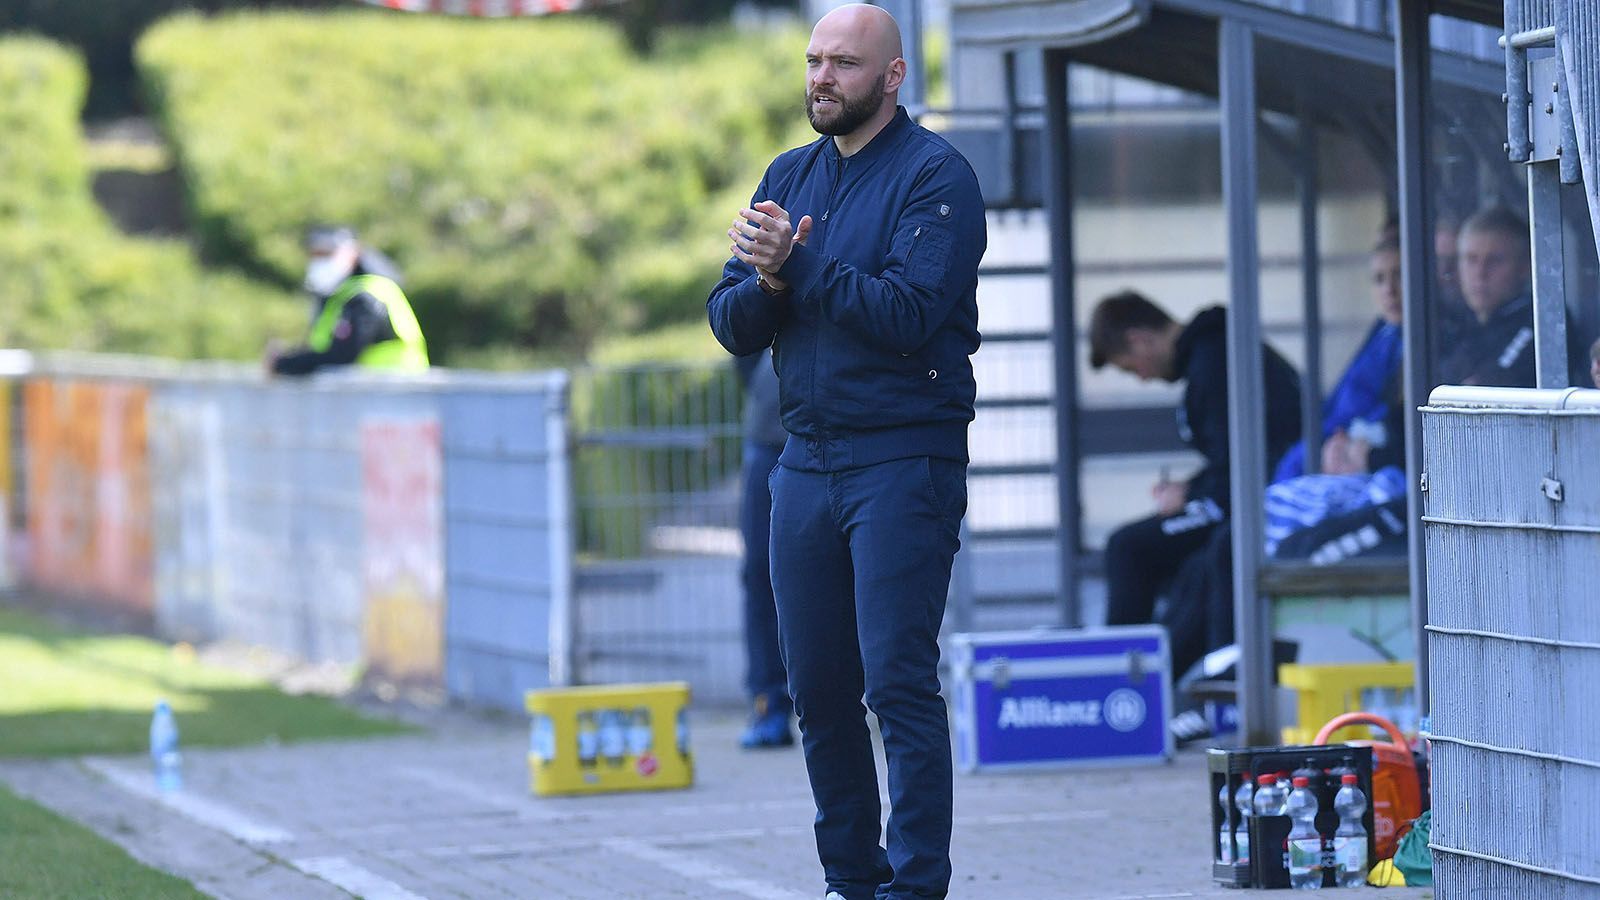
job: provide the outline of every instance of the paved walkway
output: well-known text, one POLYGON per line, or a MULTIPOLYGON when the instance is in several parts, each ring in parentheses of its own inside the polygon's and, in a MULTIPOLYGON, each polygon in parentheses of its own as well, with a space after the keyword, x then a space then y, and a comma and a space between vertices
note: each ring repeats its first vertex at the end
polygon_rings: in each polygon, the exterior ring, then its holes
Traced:
MULTIPOLYGON (((169 798, 155 794, 143 757, 0 763, 0 779, 19 792, 83 822, 151 865, 182 875, 210 894, 230 900, 363 897, 369 900, 520 898, 591 900, 686 897, 815 900, 823 890, 810 832, 813 810, 798 749, 750 754, 733 749, 739 722, 709 713, 693 719, 698 781, 687 791, 566 798, 536 798, 526 790, 526 731, 517 723, 450 714, 425 737, 186 752, 184 791, 169 798)), ((980 900, 1242 897, 1209 883, 1209 822, 1202 752, 1189 751, 1168 766, 1083 770, 1045 774, 957 777, 953 897, 980 900)), ((1381 895, 1399 900, 1432 896, 1427 890, 1399 889, 1381 895)))

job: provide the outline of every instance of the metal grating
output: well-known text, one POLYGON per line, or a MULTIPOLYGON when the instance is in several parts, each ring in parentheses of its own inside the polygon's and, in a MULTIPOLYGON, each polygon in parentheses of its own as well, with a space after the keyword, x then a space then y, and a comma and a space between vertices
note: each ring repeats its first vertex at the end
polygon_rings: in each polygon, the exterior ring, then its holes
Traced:
POLYGON ((1429 647, 1433 738, 1434 874, 1441 896, 1516 898, 1600 898, 1600 822, 1592 803, 1600 788, 1600 721, 1593 714, 1593 686, 1600 677, 1600 636, 1594 587, 1600 574, 1600 505, 1586 479, 1593 466, 1577 449, 1600 440, 1600 418, 1589 410, 1594 391, 1479 391, 1469 399, 1444 388, 1424 412, 1424 452, 1429 481, 1425 512, 1429 594, 1429 647))

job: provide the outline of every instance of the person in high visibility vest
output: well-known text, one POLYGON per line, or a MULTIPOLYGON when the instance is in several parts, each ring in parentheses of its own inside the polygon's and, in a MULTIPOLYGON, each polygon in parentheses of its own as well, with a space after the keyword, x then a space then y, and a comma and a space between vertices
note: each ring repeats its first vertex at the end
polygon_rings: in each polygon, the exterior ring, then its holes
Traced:
POLYGON ((304 375, 325 367, 355 364, 372 369, 399 372, 424 372, 429 367, 426 343, 417 318, 400 285, 398 272, 388 258, 362 245, 353 229, 345 226, 316 226, 307 231, 305 246, 309 257, 304 286, 314 299, 308 335, 304 347, 283 353, 270 346, 267 353, 268 370, 275 374, 304 375))

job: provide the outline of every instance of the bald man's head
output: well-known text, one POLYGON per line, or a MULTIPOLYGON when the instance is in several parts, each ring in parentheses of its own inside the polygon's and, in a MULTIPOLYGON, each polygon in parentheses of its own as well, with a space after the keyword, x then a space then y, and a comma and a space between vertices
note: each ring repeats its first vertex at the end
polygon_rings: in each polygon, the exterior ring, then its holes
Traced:
POLYGON ((881 8, 865 4, 850 4, 831 11, 816 24, 807 51, 807 117, 818 132, 845 139, 864 131, 868 140, 893 116, 905 71, 899 27, 891 15, 881 8))
POLYGON ((820 34, 830 38, 842 38, 853 41, 855 46, 871 52, 878 64, 885 65, 903 55, 902 40, 898 24, 890 13, 880 7, 863 3, 856 3, 838 7, 820 19, 813 32, 813 43, 820 34))

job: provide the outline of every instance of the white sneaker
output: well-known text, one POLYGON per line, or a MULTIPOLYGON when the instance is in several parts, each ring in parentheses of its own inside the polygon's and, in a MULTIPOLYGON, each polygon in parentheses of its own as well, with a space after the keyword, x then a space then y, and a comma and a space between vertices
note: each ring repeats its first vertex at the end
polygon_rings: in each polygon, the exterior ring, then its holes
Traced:
POLYGON ((844 896, 832 890, 825 895, 824 900, 845 900, 844 896))

